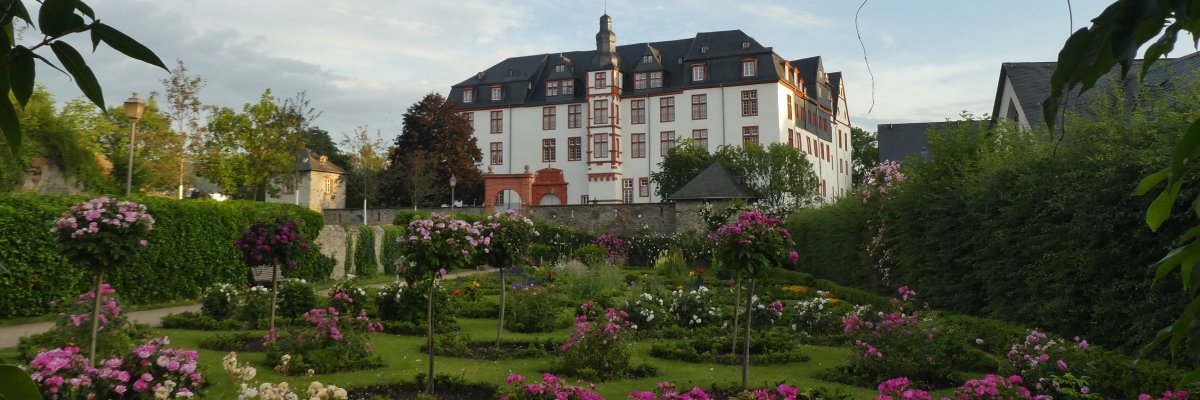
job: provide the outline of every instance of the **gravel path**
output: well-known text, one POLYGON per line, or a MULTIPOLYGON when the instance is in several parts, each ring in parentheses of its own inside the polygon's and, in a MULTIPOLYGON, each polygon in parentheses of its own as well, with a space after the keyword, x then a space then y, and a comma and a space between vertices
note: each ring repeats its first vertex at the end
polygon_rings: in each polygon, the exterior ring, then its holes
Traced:
MULTIPOLYGON (((8 326, 0 326, 0 348, 17 347, 19 337, 27 336, 48 331, 55 325, 54 320, 34 323, 8 326)), ((169 314, 190 311, 200 311, 200 304, 192 304, 183 306, 169 307, 150 310, 130 312, 126 314, 130 320, 139 323, 147 324, 153 327, 159 327, 163 317, 169 314)), ((446 278, 450 279, 464 276, 479 275, 497 271, 491 268, 483 268, 478 270, 459 271, 447 274, 446 278)), ((366 287, 381 287, 386 284, 374 284, 366 287)))

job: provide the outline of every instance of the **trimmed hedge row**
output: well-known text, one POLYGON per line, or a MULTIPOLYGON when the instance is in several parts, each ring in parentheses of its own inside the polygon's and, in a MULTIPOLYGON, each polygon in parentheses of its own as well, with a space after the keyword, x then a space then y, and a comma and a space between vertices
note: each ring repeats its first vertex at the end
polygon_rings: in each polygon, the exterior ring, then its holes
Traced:
POLYGON ((375 254, 375 237, 373 228, 369 226, 361 226, 359 229, 358 240, 354 255, 355 274, 360 277, 374 277, 377 273, 377 266, 375 254))
MULTIPOLYGON (((248 280, 248 272, 233 244, 245 228, 257 218, 270 213, 287 212, 302 218, 301 230, 309 241, 317 237, 324 224, 322 216, 316 212, 290 205, 243 201, 216 202, 205 200, 175 200, 148 197, 135 199, 146 205, 156 220, 155 228, 148 239, 151 243, 132 265, 113 269, 105 274, 105 280, 113 285, 122 299, 131 305, 198 297, 205 289, 217 283, 245 284, 248 280)), ((0 288, 0 318, 40 315, 49 311, 48 302, 75 296, 88 289, 91 283, 89 270, 72 264, 58 253, 59 248, 49 230, 54 220, 72 205, 88 199, 81 196, 44 196, 29 194, 0 194, 0 288)), ((297 269, 286 272, 285 276, 315 280, 326 279, 332 271, 334 260, 319 253, 314 246, 300 261, 297 269)))

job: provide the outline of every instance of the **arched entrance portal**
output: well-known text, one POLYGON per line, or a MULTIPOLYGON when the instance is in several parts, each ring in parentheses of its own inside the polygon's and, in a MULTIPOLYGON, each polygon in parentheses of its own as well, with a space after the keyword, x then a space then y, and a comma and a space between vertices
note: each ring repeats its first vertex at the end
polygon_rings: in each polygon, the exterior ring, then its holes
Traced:
POLYGON ((537 203, 537 205, 563 205, 561 200, 556 194, 548 193, 541 197, 537 203))
POLYGON ((512 210, 521 211, 522 207, 523 201, 519 193, 513 190, 506 189, 501 191, 494 196, 493 211, 501 211, 512 210))

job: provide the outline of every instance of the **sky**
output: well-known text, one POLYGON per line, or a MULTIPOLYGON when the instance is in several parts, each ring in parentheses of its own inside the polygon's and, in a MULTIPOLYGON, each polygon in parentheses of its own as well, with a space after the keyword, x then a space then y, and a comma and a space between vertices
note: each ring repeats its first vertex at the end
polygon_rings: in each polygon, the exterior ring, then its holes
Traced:
MULTIPOLYGON (((601 13, 611 14, 618 45, 688 38, 700 32, 740 29, 788 60, 821 55, 827 72, 843 71, 852 124, 874 132, 878 124, 945 120, 965 111, 979 115, 991 112, 1001 62, 1053 61, 1072 27, 1078 29, 1101 12, 1110 1, 1073 0, 1073 26, 1066 1, 1030 0, 868 0, 854 24, 859 1, 608 0, 457 0, 423 1, 396 0, 89 0, 98 18, 149 46, 171 67, 178 58, 208 83, 199 96, 204 103, 241 109, 242 104, 255 102, 266 88, 282 99, 305 90, 312 106, 323 113, 314 123, 330 132, 336 142, 359 126, 378 132, 389 142, 400 133, 403 112, 428 92, 448 93, 449 87, 509 57, 592 49, 601 13), (874 79, 864 62, 863 45, 874 79)), ((162 92, 166 72, 123 56, 103 46, 93 54, 85 35, 69 39, 85 56, 103 86, 106 102, 113 107, 134 93, 162 92)), ((38 81, 46 85, 61 103, 82 95, 65 75, 39 64, 38 81)), ((1181 47, 1172 56, 1194 51, 1181 47)), ((37 4, 26 0, 32 12, 37 4)))

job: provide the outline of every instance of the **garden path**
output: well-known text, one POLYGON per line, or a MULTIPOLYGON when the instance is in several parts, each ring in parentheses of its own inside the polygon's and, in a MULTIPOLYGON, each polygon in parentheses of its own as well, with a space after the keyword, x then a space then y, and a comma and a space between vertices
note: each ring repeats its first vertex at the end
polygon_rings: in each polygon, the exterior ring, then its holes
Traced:
MULTIPOLYGON (((19 337, 27 336, 48 331, 54 326, 55 321, 44 321, 28 324, 5 326, 0 326, 0 349, 18 346, 19 337)), ((127 315, 130 320, 156 327, 160 326, 162 318, 169 314, 190 311, 200 311, 200 304, 192 304, 183 306, 169 307, 149 310, 130 312, 127 315)), ((446 274, 446 278, 450 279, 459 277, 484 274, 497 271, 493 268, 485 267, 473 270, 458 271, 446 274)), ((372 284, 365 287, 382 287, 386 283, 372 284)))

